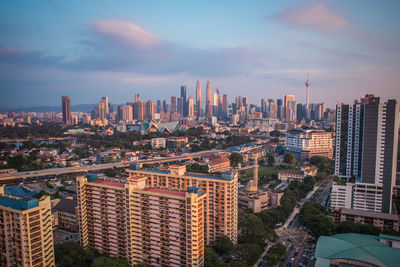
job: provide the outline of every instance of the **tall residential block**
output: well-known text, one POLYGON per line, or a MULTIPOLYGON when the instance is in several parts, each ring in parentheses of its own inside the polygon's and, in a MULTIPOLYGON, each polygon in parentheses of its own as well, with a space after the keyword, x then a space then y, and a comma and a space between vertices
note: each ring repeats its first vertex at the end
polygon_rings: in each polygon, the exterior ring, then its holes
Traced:
POLYGON ((44 196, 38 199, 33 196, 38 192, 33 191, 31 192, 26 190, 20 186, 13 186, 9 187, 1 186, 0 189, 0 266, 31 266, 35 267, 42 266, 55 266, 51 204, 49 196, 44 196))
POLYGON ((72 123, 71 111, 71 107, 70 100, 68 96, 62 96, 62 110, 63 120, 64 124, 69 125, 73 124, 72 123))
POLYGON ((213 244, 220 235, 226 235, 235 243, 237 242, 238 198, 238 192, 237 183, 238 179, 237 174, 228 173, 224 173, 221 177, 217 176, 209 176, 198 174, 192 174, 186 173, 186 167, 173 165, 168 172, 152 170, 134 170, 128 169, 129 177, 146 177, 146 185, 149 187, 158 187, 167 188, 175 190, 185 191, 190 187, 197 187, 201 188, 203 192, 207 193, 205 209, 205 240, 207 244, 213 244))
POLYGON ((146 177, 136 177, 132 176, 125 182, 103 179, 99 179, 93 174, 86 177, 77 177, 78 212, 80 237, 80 244, 111 256, 128 259, 131 265, 141 263, 151 266, 204 266, 204 207, 207 194, 199 188, 191 187, 184 191, 180 191, 162 188, 147 186, 146 177))
POLYGON ((392 208, 392 200, 393 186, 395 185, 398 141, 399 117, 399 107, 396 100, 389 100, 385 103, 381 103, 379 97, 368 95, 364 100, 353 105, 338 104, 336 110, 337 116, 336 125, 335 171, 335 175, 344 178, 354 177, 356 181, 353 192, 352 205, 353 209, 359 209, 379 212, 390 213, 392 208))

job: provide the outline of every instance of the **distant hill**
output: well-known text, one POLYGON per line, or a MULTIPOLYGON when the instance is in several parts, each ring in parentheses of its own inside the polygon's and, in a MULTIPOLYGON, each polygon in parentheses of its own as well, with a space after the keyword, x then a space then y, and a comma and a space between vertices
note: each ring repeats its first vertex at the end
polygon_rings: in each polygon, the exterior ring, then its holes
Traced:
MULTIPOLYGON (((62 112, 62 107, 60 106, 38 106, 38 107, 18 108, 14 108, 0 107, 0 112, 4 113, 5 112, 11 111, 18 112, 24 111, 25 112, 62 112)), ((71 106, 71 111, 76 112, 88 112, 92 111, 93 108, 97 106, 97 104, 82 104, 78 105, 75 105, 71 106)))

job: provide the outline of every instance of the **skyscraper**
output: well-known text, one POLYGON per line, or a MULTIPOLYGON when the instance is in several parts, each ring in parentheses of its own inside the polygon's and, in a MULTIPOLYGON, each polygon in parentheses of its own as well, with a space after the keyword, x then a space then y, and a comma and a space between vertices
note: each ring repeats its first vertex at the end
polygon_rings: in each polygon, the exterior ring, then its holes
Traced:
POLYGON ((281 119, 285 116, 284 115, 282 104, 282 99, 277 99, 277 116, 279 120, 283 120, 281 119))
POLYGON ((227 117, 227 113, 228 103, 227 95, 225 94, 223 94, 223 99, 222 106, 223 112, 222 116, 225 118, 227 117))
POLYGON ((109 112, 109 103, 108 98, 107 96, 103 96, 101 101, 105 102, 104 103, 105 110, 104 108, 105 113, 105 117, 108 118, 109 112))
POLYGON ((208 118, 212 117, 212 95, 211 84, 209 80, 207 81, 206 92, 206 117, 208 118))
POLYGON ((196 107, 197 117, 201 117, 202 113, 202 108, 201 103, 202 105, 201 98, 201 84, 200 80, 197 80, 196 85, 196 107))
POLYGON ((161 100, 157 100, 157 113, 160 113, 162 109, 162 107, 161 100))
POLYGON ((64 124, 69 125, 73 124, 72 123, 71 111, 70 100, 68 96, 62 96, 62 108, 63 120, 64 124))
POLYGON ((171 105, 170 110, 171 108, 171 113, 175 113, 177 110, 177 100, 176 96, 171 96, 171 105))
POLYGON ((343 104, 338 104, 336 110, 337 114, 336 129, 335 166, 335 175, 341 177, 346 178, 355 177, 356 181, 353 194, 352 203, 352 208, 357 209, 381 212, 390 213, 392 208, 392 194, 396 176, 397 151, 399 120, 399 106, 396 100, 389 100, 384 103, 380 103, 379 97, 368 96, 362 104, 347 105, 343 104))
POLYGON ((192 97, 189 97, 187 105, 188 107, 188 117, 194 117, 195 115, 194 106, 194 102, 192 97))
POLYGON ((289 121, 293 121, 295 116, 294 111, 295 96, 293 95, 285 95, 284 100, 284 117, 289 121))
POLYGON ((134 119, 140 121, 144 121, 145 117, 145 103, 143 101, 139 100, 133 104, 133 115, 134 119))
POLYGON ((106 115, 106 105, 105 101, 101 100, 100 100, 98 104, 99 118, 101 121, 105 121, 106 115))
MULTIPOLYGON (((149 100, 148 100, 145 105, 145 118, 148 119, 153 119, 154 114, 156 113, 155 110, 156 112, 156 107, 153 101, 149 100)), ((176 104, 175 107, 176 109, 176 104)))
POLYGON ((182 115, 185 116, 187 116, 187 102, 186 89, 186 85, 182 85, 181 88, 181 98, 183 98, 183 111, 182 115))
POLYGON ((218 106, 219 96, 217 92, 215 92, 211 95, 213 95, 212 102, 212 112, 213 116, 218 116, 218 106))

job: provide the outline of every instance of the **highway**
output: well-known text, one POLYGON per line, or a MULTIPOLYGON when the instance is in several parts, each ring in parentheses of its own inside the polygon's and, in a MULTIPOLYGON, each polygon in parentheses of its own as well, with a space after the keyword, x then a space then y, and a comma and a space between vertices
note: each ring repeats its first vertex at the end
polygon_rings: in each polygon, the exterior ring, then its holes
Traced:
POLYGON ((124 163, 119 162, 115 163, 103 164, 98 164, 82 166, 59 168, 46 169, 42 170, 25 172, 21 172, 5 174, 0 174, 0 184, 3 183, 19 181, 21 182, 28 178, 32 178, 47 177, 67 174, 76 173, 84 173, 102 170, 110 168, 124 168, 129 167, 130 164, 137 164, 141 163, 145 164, 164 163, 176 161, 187 160, 195 158, 198 158, 207 154, 214 153, 223 152, 227 150, 216 149, 211 150, 203 151, 191 153, 186 153, 182 155, 176 156, 153 159, 147 159, 124 163))

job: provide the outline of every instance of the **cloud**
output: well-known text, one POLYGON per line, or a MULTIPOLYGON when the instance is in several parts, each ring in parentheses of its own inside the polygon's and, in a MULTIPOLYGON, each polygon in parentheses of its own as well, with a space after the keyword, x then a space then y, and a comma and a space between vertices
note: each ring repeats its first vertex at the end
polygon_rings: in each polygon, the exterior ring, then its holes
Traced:
POLYGON ((342 16, 327 8, 322 4, 318 4, 313 6, 292 8, 287 8, 275 14, 272 18, 284 25, 292 27, 303 28, 326 32, 335 32, 347 28, 350 23, 344 18, 342 16))
POLYGON ((139 25, 128 21, 114 20, 103 20, 95 23, 93 28, 98 34, 102 35, 107 38, 112 38, 120 42, 136 47, 144 49, 149 48, 162 44, 162 40, 156 36, 139 25))
POLYGON ((183 73, 190 74, 196 76, 226 76, 235 75, 239 73, 244 73, 254 66, 261 64, 261 58, 259 52, 246 47, 226 47, 210 49, 196 49, 180 45, 163 40, 140 25, 128 21, 110 20, 102 20, 94 23, 87 38, 81 42, 84 52, 77 57, 73 57, 61 62, 60 66, 65 69, 79 71, 98 71, 121 72, 131 72, 148 75, 167 75, 183 73))

